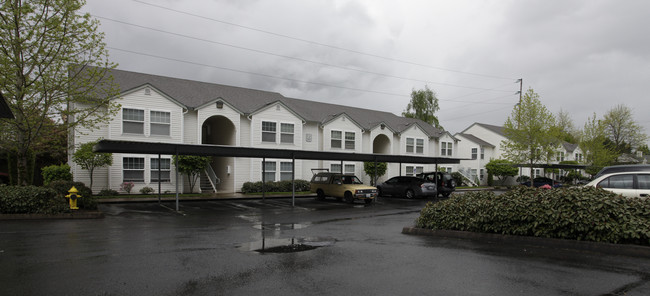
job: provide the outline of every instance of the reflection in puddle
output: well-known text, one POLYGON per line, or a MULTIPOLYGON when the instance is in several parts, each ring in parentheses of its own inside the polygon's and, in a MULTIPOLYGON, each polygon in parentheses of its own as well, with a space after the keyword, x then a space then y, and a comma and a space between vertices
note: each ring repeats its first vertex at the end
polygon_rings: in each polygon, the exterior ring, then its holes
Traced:
POLYGON ((335 244, 335 238, 325 237, 300 237, 282 238, 282 232, 301 229, 311 226, 311 223, 273 223, 263 224, 255 224, 253 228, 261 230, 262 240, 243 244, 239 248, 245 251, 254 251, 262 253, 284 253, 299 252, 311 250, 321 247, 335 244))
POLYGON ((245 251, 254 251, 262 253, 282 253, 299 252, 311 250, 321 247, 334 245, 335 239, 331 238, 309 237, 304 238, 264 238, 260 241, 252 242, 243 244, 239 247, 245 251))

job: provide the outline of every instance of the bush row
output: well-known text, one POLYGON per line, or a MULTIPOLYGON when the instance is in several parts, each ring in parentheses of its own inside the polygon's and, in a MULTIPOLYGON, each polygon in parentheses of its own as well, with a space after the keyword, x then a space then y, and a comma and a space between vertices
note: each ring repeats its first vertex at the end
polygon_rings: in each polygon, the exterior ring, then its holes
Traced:
MULTIPOLYGON (((260 193, 264 191, 267 192, 292 192, 292 182, 288 181, 266 182, 265 184, 260 181, 257 182, 245 182, 241 188, 242 193, 260 193), (265 185, 263 189, 263 185, 265 185)), ((295 191, 297 192, 310 191, 310 186, 309 181, 303 180, 295 180, 295 191)))
POLYGON ((497 196, 491 191, 470 192, 436 203, 428 203, 416 220, 416 226, 422 228, 455 230, 527 236, 581 240, 602 242, 650 245, 650 199, 625 198, 604 190, 590 187, 577 187, 546 190, 521 187, 497 196))
POLYGON ((97 210, 97 203, 95 197, 92 196, 90 189, 80 182, 66 181, 60 180, 50 182, 47 186, 43 187, 33 186, 0 186, 0 213, 7 214, 24 214, 28 213, 39 214, 52 214, 61 213, 69 211, 69 203, 66 197, 70 188, 74 186, 78 191, 78 195, 82 196, 77 200, 77 204, 80 209, 97 210))

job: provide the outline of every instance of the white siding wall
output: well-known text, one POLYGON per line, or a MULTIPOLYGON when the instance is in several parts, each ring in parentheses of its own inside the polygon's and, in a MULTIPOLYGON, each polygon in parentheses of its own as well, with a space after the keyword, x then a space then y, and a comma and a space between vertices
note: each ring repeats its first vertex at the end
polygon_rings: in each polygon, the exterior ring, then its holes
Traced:
MULTIPOLYGON (((323 128, 323 151, 341 152, 350 153, 361 153, 365 149, 362 142, 363 137, 362 133, 362 129, 346 116, 340 116, 326 124, 323 128), (332 146, 331 135, 333 130, 342 132, 342 139, 341 148, 333 148, 332 146), (345 149, 345 132, 355 132, 355 145, 354 149, 345 149)), ((360 178, 364 178, 365 174, 363 171, 363 162, 344 162, 343 165, 350 164, 354 164, 355 168, 355 174, 360 178)), ((329 168, 333 164, 340 164, 340 162, 334 161, 323 161, 323 168, 329 168)))
MULTIPOLYGON (((273 104, 253 115, 250 128, 251 134, 251 147, 299 150, 303 149, 303 121, 286 108, 281 104, 273 104), (272 122, 276 123, 276 142, 262 142, 262 121, 272 122), (282 143, 280 139, 281 133, 281 123, 289 123, 294 125, 294 138, 292 144, 282 143)), ((251 181, 262 181, 262 163, 263 159, 252 159, 251 162, 248 179, 251 181)), ((303 166, 301 162, 296 161, 295 174, 295 179, 304 179, 311 178, 311 174, 303 176, 303 166)), ((280 162, 291 162, 291 160, 267 159, 268 162, 274 161, 277 163, 276 180, 280 179, 280 162)), ((240 185, 237 189, 238 191, 241 187, 240 185)))

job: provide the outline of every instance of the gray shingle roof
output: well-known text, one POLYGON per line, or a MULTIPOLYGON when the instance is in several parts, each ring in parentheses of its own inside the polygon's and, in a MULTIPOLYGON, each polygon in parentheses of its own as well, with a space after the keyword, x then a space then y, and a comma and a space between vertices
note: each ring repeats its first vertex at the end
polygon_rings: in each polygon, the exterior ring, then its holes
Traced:
POLYGON ((498 134, 503 136, 505 135, 503 129, 504 129, 503 126, 499 126, 486 124, 480 123, 476 123, 476 124, 485 128, 498 134))
POLYGON ((324 123, 339 115, 344 113, 360 125, 363 129, 370 130, 382 122, 398 133, 410 128, 413 124, 417 124, 431 137, 439 137, 446 133, 418 119, 405 118, 388 112, 379 111, 293 98, 288 98, 278 93, 232 86, 140 73, 115 69, 111 71, 115 82, 119 87, 121 93, 149 84, 188 108, 193 109, 221 98, 244 114, 249 114, 271 103, 280 101, 308 121, 313 122, 324 123))
POLYGON ((567 142, 563 142, 562 144, 564 148, 567 152, 571 152, 575 151, 575 149, 580 145, 576 144, 572 144, 567 142))
POLYGON ((468 139, 469 140, 478 144, 481 146, 485 146, 494 148, 496 146, 475 136, 471 134, 460 133, 459 135, 460 135, 468 139))

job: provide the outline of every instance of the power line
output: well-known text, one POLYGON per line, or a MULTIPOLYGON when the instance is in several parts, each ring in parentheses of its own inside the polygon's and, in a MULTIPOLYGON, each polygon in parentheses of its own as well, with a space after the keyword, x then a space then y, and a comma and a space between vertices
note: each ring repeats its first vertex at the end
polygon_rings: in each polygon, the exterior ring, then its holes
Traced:
MULTIPOLYGON (((410 98, 410 95, 399 94, 387 92, 348 87, 319 82, 309 81, 289 78, 266 74, 247 71, 225 67, 184 60, 141 52, 119 48, 111 47, 109 45, 108 49, 144 56, 188 64, 206 67, 228 71, 271 78, 288 81, 330 87, 355 91, 362 92, 373 93, 392 96, 410 98)), ((453 101, 451 102, 476 103, 469 101, 453 101)), ((438 99, 441 101, 449 101, 444 99, 438 99)), ((502 104, 500 103, 490 103, 493 104, 502 104)))
POLYGON ((271 35, 284 38, 298 41, 306 43, 348 52, 382 59, 394 62, 397 62, 412 65, 449 72, 497 79, 510 80, 515 80, 515 78, 509 78, 500 76, 477 73, 461 71, 433 66, 389 57, 382 56, 332 45, 305 39, 269 31, 252 27, 242 25, 217 19, 208 17, 179 10, 138 0, 132 0, 132 1, 158 8, 182 14, 220 23, 245 29, 271 35))
POLYGON ((261 50, 210 40, 187 35, 154 28, 131 23, 118 20, 93 14, 93 17, 143 29, 171 35, 190 39, 210 43, 233 48, 268 55, 310 63, 349 71, 353 71, 396 79, 432 84, 454 87, 488 91, 510 92, 510 90, 501 90, 494 88, 484 88, 467 86, 445 83, 429 81, 393 75, 342 66, 316 61, 291 56, 283 55, 261 50))

